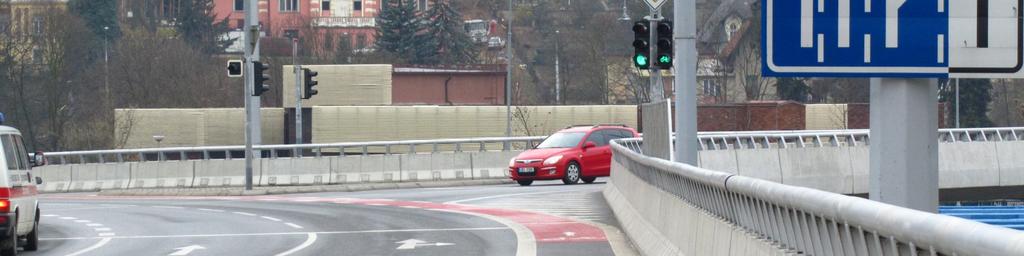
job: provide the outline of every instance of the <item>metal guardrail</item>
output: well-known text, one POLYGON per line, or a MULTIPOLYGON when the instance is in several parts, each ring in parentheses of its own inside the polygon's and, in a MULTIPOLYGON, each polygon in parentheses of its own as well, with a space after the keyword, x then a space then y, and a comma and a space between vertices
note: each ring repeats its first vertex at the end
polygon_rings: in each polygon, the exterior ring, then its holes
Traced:
POLYGON ((615 159, 637 177, 701 210, 737 226, 790 252, 809 255, 1024 255, 1024 232, 985 224, 955 217, 918 211, 859 198, 704 169, 642 155, 635 150, 642 142, 638 139, 621 139, 612 142, 615 159))
MULTIPOLYGON (((865 129, 859 130, 833 130, 790 132, 775 131, 769 132, 749 132, 714 134, 699 137, 700 150, 722 150, 741 149, 809 147, 838 146, 853 146, 868 145, 870 138, 870 131, 865 129)), ((1009 127, 1007 128, 978 128, 956 129, 939 129, 938 140, 946 143, 969 142, 1012 141, 1024 141, 1024 127, 1009 127)))
MULTIPOLYGON (((519 149, 532 147, 547 137, 543 136, 533 136, 531 137, 501 137, 425 140, 387 141, 343 143, 272 145, 258 145, 253 147, 254 151, 260 151, 261 156, 270 158, 287 157, 319 157, 327 155, 347 155, 351 154, 360 155, 381 154, 385 155, 415 153, 462 152, 464 148, 474 148, 480 151, 519 149)), ((245 146, 206 146, 204 147, 178 147, 106 150, 54 152, 44 154, 50 164, 80 164, 84 163, 135 162, 177 160, 199 160, 244 158, 245 146)))

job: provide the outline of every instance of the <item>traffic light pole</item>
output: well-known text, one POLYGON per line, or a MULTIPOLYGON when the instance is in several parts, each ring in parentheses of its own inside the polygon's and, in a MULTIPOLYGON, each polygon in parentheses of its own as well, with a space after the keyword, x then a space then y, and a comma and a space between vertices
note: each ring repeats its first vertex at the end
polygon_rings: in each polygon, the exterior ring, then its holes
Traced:
POLYGON ((293 46, 293 64, 295 80, 295 98, 296 102, 295 115, 295 135, 296 137, 295 144, 303 144, 302 123, 302 105, 301 101, 303 96, 301 91, 302 83, 301 79, 302 72, 301 67, 298 62, 298 38, 292 40, 293 46))
POLYGON ((259 37, 258 8, 258 0, 246 0, 244 3, 245 15, 245 25, 246 31, 243 36, 245 48, 244 53, 245 65, 245 92, 244 96, 245 100, 245 158, 245 190, 252 190, 253 184, 253 160, 254 156, 253 147, 253 143, 259 143, 258 139, 260 135, 259 126, 253 124, 259 124, 259 97, 253 96, 255 89, 255 76, 254 62, 259 60, 259 52, 258 41, 259 37))
POLYGON ((673 27, 679 31, 673 37, 675 49, 674 53, 675 65, 677 73, 674 79, 675 97, 675 124, 676 130, 675 161, 696 166, 698 162, 697 119, 696 86, 696 69, 697 59, 695 39, 696 35, 696 7, 695 0, 675 0, 673 5, 675 17, 673 27))
POLYGON ((649 27, 650 35, 649 45, 650 49, 648 56, 650 79, 650 102, 654 103, 662 101, 665 99, 664 92, 664 87, 659 65, 657 65, 657 50, 658 44, 656 43, 658 39, 657 37, 657 33, 658 22, 663 19, 660 14, 660 9, 651 9, 651 15, 649 19, 650 23, 649 27))

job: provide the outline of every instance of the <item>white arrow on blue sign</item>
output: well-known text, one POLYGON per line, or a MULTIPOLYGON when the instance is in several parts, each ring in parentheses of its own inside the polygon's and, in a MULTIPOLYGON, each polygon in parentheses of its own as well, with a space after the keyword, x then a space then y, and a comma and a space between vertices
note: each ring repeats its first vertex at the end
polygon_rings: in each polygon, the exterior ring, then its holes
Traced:
POLYGON ((768 76, 832 77, 922 77, 991 78, 1024 78, 1021 67, 1024 62, 1024 35, 1023 16, 1019 9, 1024 0, 765 0, 763 11, 763 75, 768 76))

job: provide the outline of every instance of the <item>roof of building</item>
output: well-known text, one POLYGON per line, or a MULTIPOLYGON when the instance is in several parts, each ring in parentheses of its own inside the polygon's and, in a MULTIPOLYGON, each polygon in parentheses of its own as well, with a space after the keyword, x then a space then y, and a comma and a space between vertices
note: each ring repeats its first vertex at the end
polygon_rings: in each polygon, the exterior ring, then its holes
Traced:
POLYGON ((724 0, 708 18, 702 26, 700 32, 697 37, 699 43, 708 44, 713 44, 726 43, 725 28, 723 25, 726 19, 734 15, 744 20, 752 18, 754 14, 751 5, 760 0, 724 0))
POLYGON ((392 72, 397 73, 443 74, 462 73, 493 74, 497 73, 502 74, 506 72, 505 65, 395 65, 392 72))

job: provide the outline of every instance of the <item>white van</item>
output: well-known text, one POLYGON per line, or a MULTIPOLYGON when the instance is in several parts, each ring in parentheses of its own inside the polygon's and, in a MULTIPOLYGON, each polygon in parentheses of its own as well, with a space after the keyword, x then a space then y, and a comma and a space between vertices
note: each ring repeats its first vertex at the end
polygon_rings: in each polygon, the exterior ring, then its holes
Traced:
POLYGON ((5 126, 0 126, 0 155, 4 155, 0 159, 0 256, 16 255, 19 245, 27 251, 35 251, 38 247, 38 226, 40 214, 37 197, 38 193, 36 184, 41 184, 42 180, 32 174, 31 168, 45 164, 45 159, 40 151, 30 155, 25 149, 21 134, 17 129, 5 126))

